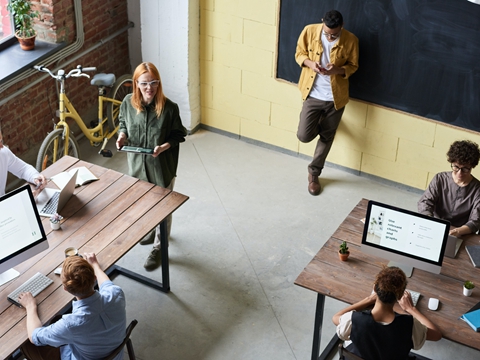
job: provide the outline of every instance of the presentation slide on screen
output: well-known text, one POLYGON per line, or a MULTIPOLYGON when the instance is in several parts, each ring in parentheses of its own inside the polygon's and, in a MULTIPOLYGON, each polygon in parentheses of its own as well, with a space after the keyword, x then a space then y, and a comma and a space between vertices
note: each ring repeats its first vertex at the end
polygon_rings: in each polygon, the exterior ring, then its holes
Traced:
POLYGON ((368 227, 367 242, 374 243, 388 248, 435 261, 438 259, 441 250, 445 227, 443 224, 393 210, 373 205, 372 205, 368 227))
POLYGON ((23 191, 18 194, 4 200, 0 201, 0 260, 16 252, 34 242, 40 239, 42 235, 37 222, 34 211, 31 204, 27 191, 23 191))

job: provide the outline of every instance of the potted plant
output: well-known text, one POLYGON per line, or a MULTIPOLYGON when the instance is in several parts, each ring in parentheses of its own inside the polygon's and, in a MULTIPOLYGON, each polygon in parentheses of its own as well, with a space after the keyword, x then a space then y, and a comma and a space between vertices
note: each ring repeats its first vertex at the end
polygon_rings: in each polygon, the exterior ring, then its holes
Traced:
POLYGON ((60 222, 63 218, 62 216, 57 213, 56 213, 51 216, 53 217, 50 217, 50 223, 52 230, 59 230, 60 228, 60 222))
POLYGON ((339 252, 339 256, 340 260, 345 261, 347 261, 349 254, 348 247, 346 241, 343 241, 340 245, 339 252))
POLYGON ((464 284, 463 293, 466 296, 471 296, 472 293, 475 286, 472 281, 467 280, 464 284))
POLYGON ((33 50, 35 45, 36 32, 33 27, 33 19, 39 16, 39 12, 32 10, 32 6, 31 1, 27 0, 12 0, 7 6, 8 11, 14 16, 15 28, 16 30, 15 35, 20 43, 20 47, 24 50, 33 50))

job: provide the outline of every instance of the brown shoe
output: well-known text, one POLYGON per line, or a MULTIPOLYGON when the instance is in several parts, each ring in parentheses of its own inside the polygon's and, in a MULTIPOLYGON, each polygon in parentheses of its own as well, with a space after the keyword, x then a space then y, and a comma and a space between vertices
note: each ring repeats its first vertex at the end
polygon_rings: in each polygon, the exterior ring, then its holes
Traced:
POLYGON ((149 255, 143 267, 147 270, 153 270, 159 267, 161 263, 161 249, 156 249, 154 248, 149 255))
POLYGON ((311 195, 316 196, 320 194, 321 190, 321 186, 318 179, 318 176, 314 176, 310 174, 308 176, 308 182, 309 182, 308 186, 308 190, 311 195))

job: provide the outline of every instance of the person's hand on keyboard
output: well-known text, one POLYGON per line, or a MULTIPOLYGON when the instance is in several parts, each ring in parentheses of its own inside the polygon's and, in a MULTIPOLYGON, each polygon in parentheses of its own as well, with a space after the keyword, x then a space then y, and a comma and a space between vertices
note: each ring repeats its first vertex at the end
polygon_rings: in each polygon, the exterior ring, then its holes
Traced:
POLYGON ((402 309, 407 312, 413 308, 414 308, 413 302, 410 293, 407 291, 405 291, 403 296, 402 297, 398 302, 402 309))
POLYGON ((36 300, 35 299, 30 292, 22 292, 18 297, 18 301, 28 312, 29 310, 30 309, 35 309, 37 306, 36 300))

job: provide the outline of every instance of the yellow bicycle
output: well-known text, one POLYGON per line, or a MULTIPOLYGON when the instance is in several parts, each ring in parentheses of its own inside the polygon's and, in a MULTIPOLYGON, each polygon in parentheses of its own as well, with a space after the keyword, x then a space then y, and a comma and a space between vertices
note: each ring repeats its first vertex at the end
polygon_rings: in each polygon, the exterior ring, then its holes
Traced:
POLYGON ((103 143, 99 153, 107 158, 112 156, 111 150, 105 149, 108 140, 117 133, 119 125, 119 108, 125 96, 132 92, 132 75, 126 74, 117 79, 114 74, 97 74, 92 77, 91 84, 98 87, 98 119, 88 128, 68 98, 65 91, 65 80, 70 77, 91 77, 84 72, 96 71, 96 67, 83 67, 79 65, 67 73, 61 68, 55 74, 44 66, 34 66, 38 71, 47 73, 60 84, 59 95, 59 108, 57 114, 59 121, 54 126, 53 131, 48 134, 41 145, 37 158, 36 167, 40 172, 66 154, 80 159, 80 151, 78 143, 70 129, 66 119, 72 118, 89 141, 92 146, 103 143), (106 104, 106 116, 102 115, 106 104), (110 87, 109 98, 105 95, 110 87))

